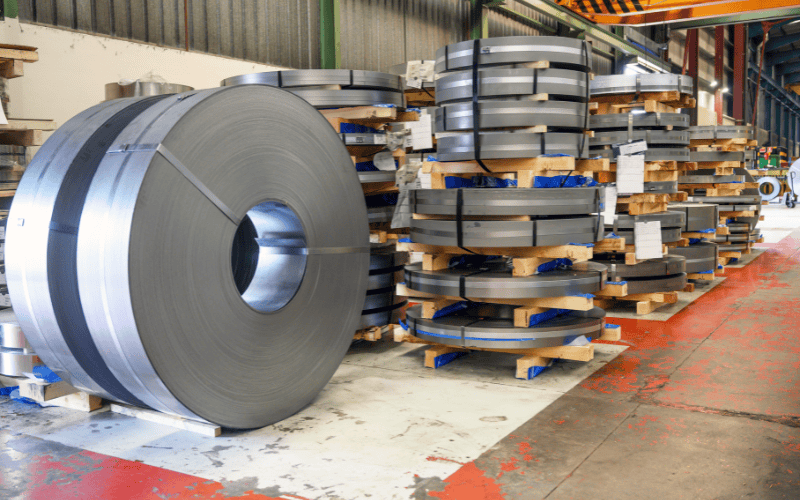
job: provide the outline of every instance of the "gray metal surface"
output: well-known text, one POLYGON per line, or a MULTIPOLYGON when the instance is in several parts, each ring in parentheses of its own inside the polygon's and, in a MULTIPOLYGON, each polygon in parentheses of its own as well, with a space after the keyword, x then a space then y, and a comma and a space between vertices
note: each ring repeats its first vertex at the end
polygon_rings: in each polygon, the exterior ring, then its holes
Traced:
MULTIPOLYGON (((508 132, 481 132, 479 136, 481 144, 481 159, 492 159, 531 158, 546 154, 563 154, 583 158, 589 157, 589 142, 582 133, 550 133, 508 132)), ((476 154, 473 145, 473 134, 469 133, 455 134, 439 138, 437 142, 437 157, 439 161, 464 161, 475 160, 476 154)))
POLYGON ((635 129, 671 127, 675 129, 685 129, 689 127, 689 116, 681 113, 659 113, 649 112, 647 113, 626 113, 595 115, 590 116, 590 129, 595 130, 618 129, 628 129, 629 126, 635 129))
POLYGON ((687 131, 667 130, 634 130, 630 131, 626 130, 611 131, 607 130, 595 132, 594 137, 590 138, 590 147, 618 144, 632 141, 645 140, 648 145, 648 149, 651 144, 656 145, 683 145, 688 146, 689 142, 689 137, 687 131))
POLYGON ((677 91, 691 95, 693 83, 692 78, 686 75, 666 74, 638 74, 636 75, 598 75, 590 82, 590 91, 592 96, 619 94, 634 94, 640 92, 654 92, 677 91))
POLYGON ((374 290, 389 287, 395 285, 395 273, 402 270, 404 265, 408 262, 408 253, 396 251, 375 249, 373 248, 370 253, 369 274, 367 289, 374 290))
MULTIPOLYGON (((531 127, 541 125, 557 128, 586 128, 586 107, 584 103, 564 101, 546 101, 504 100, 490 101, 484 100, 479 103, 480 123, 482 129, 508 127, 531 127)), ((437 132, 468 130, 473 129, 473 104, 470 102, 449 104, 438 107, 435 114, 437 132)))
POLYGON ((392 182, 396 182, 396 171, 361 171, 357 172, 359 180, 362 184, 375 183, 392 182))
POLYGON ((33 368, 43 364, 40 358, 35 353, 14 349, 0 348, 0 375, 11 377, 23 377, 33 372, 33 368))
POLYGON ((728 183, 740 183, 745 182, 744 177, 739 175, 688 175, 680 176, 678 182, 681 184, 705 184, 728 183))
POLYGON ((393 206, 385 206, 381 207, 369 207, 367 210, 368 220, 369 224, 387 222, 391 222, 394 213, 395 207, 393 206))
POLYGON ((632 265, 626 265, 624 254, 620 254, 618 259, 615 254, 600 254, 593 257, 593 261, 605 265, 608 269, 608 281, 623 281, 629 278, 653 277, 673 275, 686 272, 686 262, 684 257, 670 254, 659 259, 651 259, 632 265))
POLYGON ((681 211, 668 211, 656 213, 633 216, 626 214, 617 214, 614 225, 607 225, 606 228, 623 229, 633 229, 635 222, 648 222, 659 221, 662 227, 680 228, 684 226, 686 221, 685 213, 681 211))
POLYGON ((658 193, 663 194, 676 193, 678 190, 678 185, 677 181, 661 181, 657 182, 645 182, 643 186, 643 193, 658 193))
POLYGON ((436 319, 421 319, 421 306, 414 306, 407 310, 409 333, 422 339, 442 344, 469 347, 516 349, 557 346, 563 345, 572 338, 583 335, 593 340, 601 336, 606 312, 596 307, 589 311, 573 311, 566 315, 559 316, 532 327, 520 328, 514 327, 513 314, 514 307, 484 304, 459 313, 436 319))
MULTIPOLYGON (((559 65, 589 70, 592 51, 586 41, 572 38, 544 36, 535 37, 529 36, 514 36, 483 39, 479 42, 478 66, 505 65, 541 61, 549 61, 552 66, 559 65)), ((473 54, 474 42, 470 40, 441 47, 436 52, 435 72, 440 73, 471 67, 473 63, 473 54)))
POLYGON ((708 126, 694 126, 689 128, 689 132, 691 140, 712 139, 718 139, 722 140, 727 139, 745 138, 748 139, 752 138, 752 127, 748 126, 732 125, 710 125, 708 126))
POLYGON ((32 347, 28 343, 16 317, 11 307, 0 311, 0 348, 17 349, 24 349, 32 351, 32 347))
POLYGON ((105 85, 105 100, 121 98, 153 96, 157 95, 181 93, 193 90, 195 89, 189 86, 175 83, 146 82, 137 80, 129 83, 113 82, 105 85))
POLYGON ((725 205, 726 204, 760 204, 760 196, 744 195, 739 196, 689 196, 688 201, 693 202, 715 204, 725 205))
POLYGON ((750 159, 752 159, 745 155, 749 152, 733 151, 724 151, 712 150, 708 151, 690 151, 691 162, 709 162, 728 161, 741 162, 750 159))
POLYGON ((709 229, 716 229, 719 222, 719 210, 717 205, 713 204, 707 204, 683 202, 681 203, 671 203, 667 206, 669 211, 677 212, 679 211, 685 213, 685 223, 682 227, 682 231, 691 232, 703 231, 709 229))
POLYGON ((346 146, 357 146, 361 145, 368 146, 372 146, 385 145, 387 142, 386 134, 378 133, 343 133, 338 134, 346 146))
MULTIPOLYGON (((115 378, 141 402, 158 410, 234 428, 252 428, 278 421, 306 406, 316 396, 338 367, 361 317, 361 301, 366 291, 368 254, 367 220, 362 191, 347 151, 327 121, 309 105, 285 92, 264 86, 236 86, 166 97, 151 105, 117 135, 109 146, 99 149, 102 157, 81 205, 77 243, 71 266, 76 267, 81 310, 99 354, 93 362, 110 368, 115 378), (354 250, 289 254, 260 251, 276 247, 354 250), (254 273, 246 282, 239 282, 238 266, 254 266, 254 273), (331 217, 332 213, 348 213, 348 217, 331 217)), ((15 305, 31 303, 29 273, 41 271, 27 257, 45 247, 37 233, 53 233, 49 212, 38 207, 39 198, 60 183, 40 182, 51 166, 62 178, 70 163, 46 161, 61 145, 56 132, 41 149, 43 166, 35 176, 27 173, 12 207, 12 217, 27 221, 8 230, 8 260, 16 275, 8 282, 15 305)), ((28 337, 37 350, 64 334, 48 327, 41 344, 28 337)), ((81 123, 102 109, 102 105, 83 113, 81 123)), ((64 146, 64 154, 80 147, 86 140, 64 146)), ((16 312, 27 335, 29 330, 17 305, 16 312)), ((37 313, 29 322, 36 323, 44 316, 37 313)))
POLYGON ((747 243, 728 243, 724 244, 718 244, 719 252, 732 251, 742 251, 747 249, 748 245, 747 243))
POLYGON ((629 295, 633 294, 648 293, 660 293, 672 291, 678 291, 683 290, 688 282, 686 273, 676 274, 678 275, 644 278, 628 278, 623 281, 626 281, 629 295))
POLYGON ((726 225, 731 233, 745 233, 750 232, 752 228, 751 228, 749 224, 745 222, 731 222, 726 224, 726 225))
POLYGON ((759 186, 759 193, 763 201, 770 201, 778 197, 781 191, 781 184, 776 178, 772 177, 763 177, 758 180, 759 186), (771 188, 764 187, 763 186, 768 184, 771 188), (768 188, 770 190, 767 192, 768 188))
POLYGON ((569 269, 551 271, 530 276, 520 277, 512 277, 512 267, 505 259, 489 262, 478 267, 456 268, 434 271, 424 271, 421 264, 406 265, 405 274, 405 281, 408 288, 416 291, 454 297, 460 296, 463 285, 464 297, 475 299, 503 299, 555 297, 597 292, 605 286, 606 278, 606 269, 602 264, 587 262, 576 263, 569 269))
POLYGON ((718 245, 712 242, 701 242, 699 243, 683 247, 678 247, 670 248, 670 255, 677 255, 685 258, 686 273, 701 273, 716 270, 718 263, 718 245))
MULTIPOLYGON (((556 218, 531 221, 463 221, 463 246, 468 247, 498 247, 502 248, 515 247, 546 246, 563 245, 573 243, 593 243, 602 239, 602 225, 597 217, 576 217, 572 218, 556 218)), ((457 221, 452 221, 411 219, 410 238, 417 243, 444 246, 457 246, 457 221)))
MULTIPOLYGON (((580 100, 585 102, 587 95, 587 77, 585 72, 562 69, 493 69, 479 70, 479 98, 483 99, 504 97, 509 99, 520 95, 520 100, 530 100, 528 96, 536 94, 549 94, 551 100, 580 100)), ((471 100, 473 95, 472 70, 444 74, 436 80, 436 105, 450 102, 471 100)))
POLYGON ((228 86, 246 84, 261 84, 288 89, 298 87, 340 86, 344 88, 355 89, 376 89, 398 91, 403 91, 402 79, 394 74, 369 71, 338 69, 308 69, 304 70, 290 70, 256 73, 246 74, 227 78, 220 83, 221 86, 228 86))
MULTIPOLYGON (((690 161, 689 149, 684 147, 668 148, 654 148, 648 147, 644 155, 646 161, 690 161)), ((612 149, 593 149, 589 151, 591 157, 596 157, 607 158, 616 162, 616 156, 612 149)))
MULTIPOLYGON (((504 189, 462 188, 462 216, 514 215, 548 216, 557 215, 573 215, 599 213, 605 194, 603 186, 589 187, 526 189, 504 189)), ((420 189, 409 191, 411 212, 416 213, 434 215, 456 215, 458 194, 456 189, 420 189)))
POLYGON ((732 233, 728 235, 718 235, 712 240, 716 243, 723 244, 727 242, 736 243, 747 242, 750 238, 750 232, 744 232, 742 233, 732 233))

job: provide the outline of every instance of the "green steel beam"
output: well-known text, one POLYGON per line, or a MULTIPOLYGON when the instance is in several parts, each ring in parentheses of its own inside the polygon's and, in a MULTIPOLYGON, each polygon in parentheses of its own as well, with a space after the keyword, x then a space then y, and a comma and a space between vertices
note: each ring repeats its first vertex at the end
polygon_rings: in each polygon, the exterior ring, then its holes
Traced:
POLYGON ((538 21, 513 10, 503 5, 491 6, 490 9, 507 15, 510 17, 515 18, 522 23, 551 35, 556 34, 557 29, 546 25, 538 21))
POLYGON ((573 29, 583 31, 585 35, 618 49, 628 55, 635 55, 640 56, 659 66, 666 72, 670 72, 671 68, 669 64, 641 50, 628 42, 621 37, 602 28, 570 10, 547 0, 516 0, 518 4, 525 6, 550 17, 573 29))
POLYGON ((340 13, 340 5, 339 0, 320 0, 320 53, 321 59, 320 64, 322 69, 336 69, 341 67, 340 13))
POLYGON ((756 22, 800 16, 800 7, 786 7, 784 8, 758 12, 751 12, 741 13, 696 19, 687 19, 669 23, 670 28, 674 30, 705 27, 723 25, 756 22))
POLYGON ((18 17, 18 0, 2 0, 3 4, 3 13, 4 17, 13 18, 18 17))
POLYGON ((486 3, 484 0, 469 0, 472 5, 471 20, 471 39, 489 38, 488 29, 488 17, 486 9, 484 8, 486 3))

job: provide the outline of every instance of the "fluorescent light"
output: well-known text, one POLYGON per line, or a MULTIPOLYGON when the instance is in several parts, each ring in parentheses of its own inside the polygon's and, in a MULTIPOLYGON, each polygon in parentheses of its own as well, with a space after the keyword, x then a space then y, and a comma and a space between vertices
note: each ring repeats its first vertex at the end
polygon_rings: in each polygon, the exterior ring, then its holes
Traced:
POLYGON ((644 114, 645 112, 645 110, 640 108, 633 108, 635 109, 631 109, 630 113, 633 114, 644 114))
POLYGON ((715 88, 718 84, 719 83, 715 80, 710 83, 710 88, 715 88))
POLYGON ((725 87, 721 89, 721 93, 725 93, 729 92, 730 89, 727 87, 725 87))

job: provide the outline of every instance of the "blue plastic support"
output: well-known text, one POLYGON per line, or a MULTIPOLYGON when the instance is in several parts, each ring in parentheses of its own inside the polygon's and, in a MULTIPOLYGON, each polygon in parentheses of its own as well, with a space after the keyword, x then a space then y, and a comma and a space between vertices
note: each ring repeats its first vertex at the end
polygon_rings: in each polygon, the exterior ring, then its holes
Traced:
POLYGON ((528 380, 530 380, 537 376, 549 368, 550 368, 551 364, 547 366, 533 366, 528 368, 527 379, 528 380))
POLYGON ((615 234, 615 233, 612 232, 606 235, 605 234, 605 239, 619 239, 620 237, 620 236, 615 234))
POLYGON ((407 237, 406 238, 402 238, 398 239, 398 242, 409 243, 413 243, 412 239, 407 237))
POLYGON ((388 108, 393 108, 397 107, 396 105, 392 104, 377 104, 373 106, 375 107, 388 108))
POLYGON ((460 301, 453 304, 447 306, 435 312, 432 319, 436 319, 450 315, 460 311, 465 310, 469 307, 469 302, 465 301, 460 301))
POLYGON ((554 308, 541 313, 530 315, 529 327, 531 327, 559 316, 571 313, 573 311, 566 309, 560 309, 554 308))
POLYGON ((689 245, 694 245, 702 242, 704 240, 700 238, 689 238, 689 245))
POLYGON ((56 374, 51 370, 45 366, 40 365, 33 367, 33 372, 34 376, 40 379, 44 380, 49 383, 55 383, 63 380, 56 374))
POLYGON ((363 125, 350 123, 346 122, 342 122, 340 125, 340 133, 370 133, 385 134, 385 131, 381 131, 377 129, 363 125))
POLYGON ((627 284, 627 281, 608 281, 607 280, 606 285, 617 285, 621 286, 622 285, 627 284))
POLYGON ((500 188, 517 187, 517 180, 511 179, 504 179, 487 176, 474 176, 470 178, 465 178, 454 176, 445 176, 445 189, 464 188, 500 188))
POLYGON ((567 269, 571 267, 573 263, 570 259, 564 258, 558 258, 551 261, 542 264, 538 266, 537 271, 539 273, 544 273, 558 269, 567 269))
POLYGON ((577 246, 589 247, 590 248, 594 247, 594 244, 592 243, 568 243, 568 245, 577 246))
POLYGON ((446 353, 441 355, 434 358, 434 368, 438 368, 447 364, 458 358, 463 356, 467 354, 467 351, 456 351, 454 352, 446 353))
POLYGON ((534 188, 558 188, 562 187, 566 188, 579 187, 591 187, 599 184, 594 179, 580 175, 566 176, 562 175, 553 177, 537 176, 534 179, 534 188))

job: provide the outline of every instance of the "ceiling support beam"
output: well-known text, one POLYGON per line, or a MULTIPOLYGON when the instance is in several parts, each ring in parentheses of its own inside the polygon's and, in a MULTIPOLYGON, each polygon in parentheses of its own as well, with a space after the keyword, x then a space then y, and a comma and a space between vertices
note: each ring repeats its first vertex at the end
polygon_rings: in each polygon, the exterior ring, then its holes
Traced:
POLYGON ((745 119, 746 95, 747 65, 749 62, 747 55, 748 44, 747 27, 743 24, 734 25, 734 43, 733 60, 730 62, 733 67, 733 87, 732 91, 733 105, 733 118, 737 120, 737 124, 743 124, 745 119))
MULTIPOLYGON (((693 84, 693 97, 697 100, 699 89, 699 35, 697 29, 690 29, 687 34, 687 39, 685 49, 687 52, 686 59, 687 63, 686 74, 692 78, 693 84)), ((698 126, 698 112, 696 107, 690 109, 690 125, 694 126, 698 126)))
POLYGON ((766 52, 769 53, 773 52, 780 48, 798 41, 800 41, 800 32, 795 34, 782 36, 772 37, 767 41, 766 52))
POLYGON ((723 124, 723 94, 722 89, 725 85, 724 80, 725 29, 724 25, 715 27, 715 52, 714 77, 717 83, 715 90, 715 109, 718 126, 723 124))

